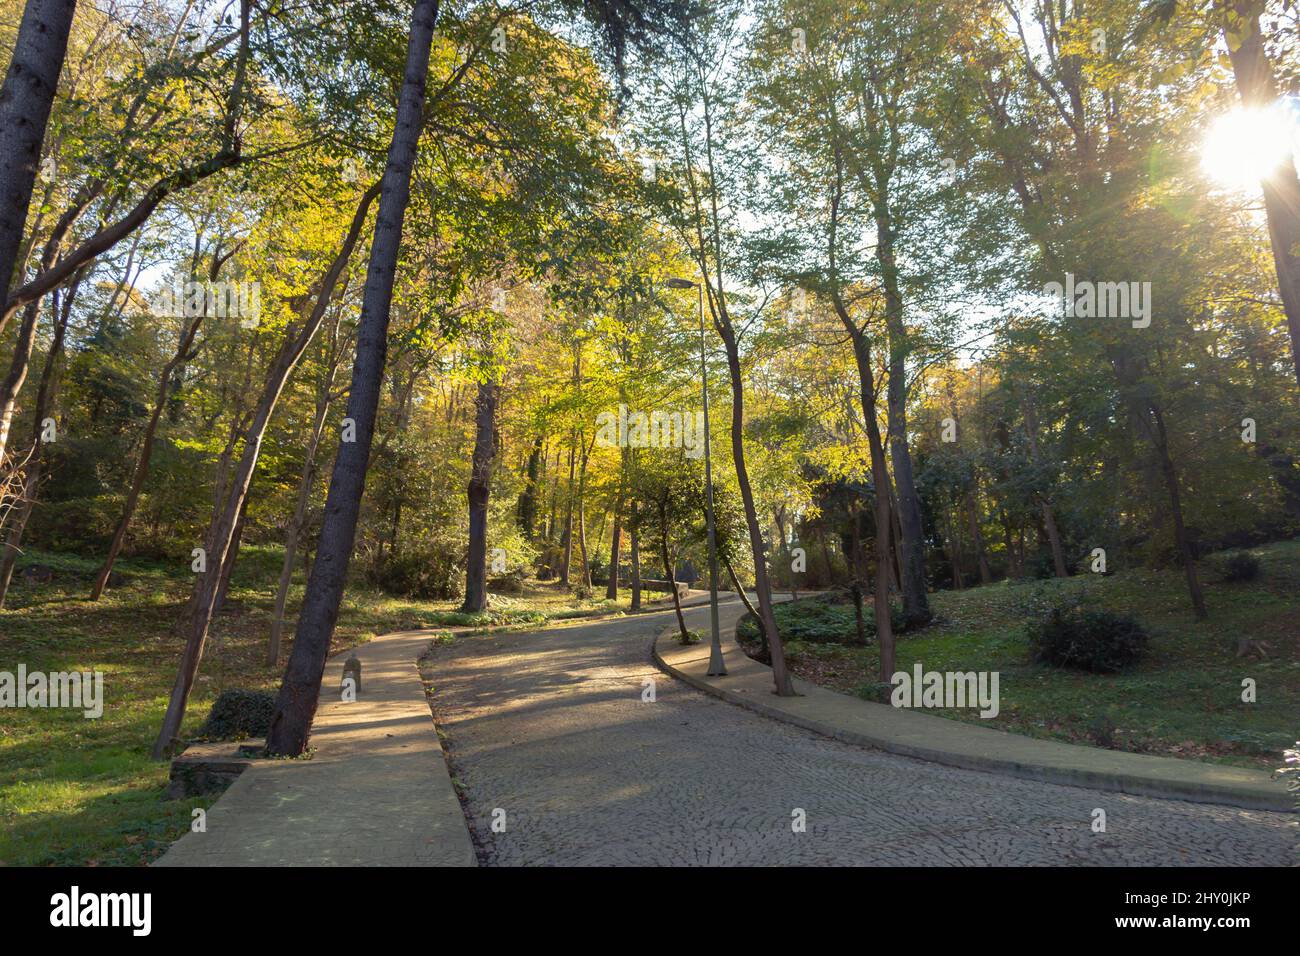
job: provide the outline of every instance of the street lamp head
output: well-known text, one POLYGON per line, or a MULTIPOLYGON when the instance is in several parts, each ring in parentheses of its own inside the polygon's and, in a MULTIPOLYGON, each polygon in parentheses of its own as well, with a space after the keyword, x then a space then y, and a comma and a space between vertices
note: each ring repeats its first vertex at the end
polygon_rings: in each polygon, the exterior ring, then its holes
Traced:
POLYGON ((697 283, 686 279, 673 277, 667 280, 666 287, 677 289, 688 289, 697 287, 697 283))

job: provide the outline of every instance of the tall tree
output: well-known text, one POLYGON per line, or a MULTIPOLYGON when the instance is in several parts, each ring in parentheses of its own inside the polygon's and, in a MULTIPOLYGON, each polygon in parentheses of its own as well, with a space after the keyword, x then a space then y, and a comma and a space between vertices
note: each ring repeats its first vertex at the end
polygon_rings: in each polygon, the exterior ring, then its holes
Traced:
MULTIPOLYGON (((740 327, 733 317, 733 302, 744 299, 731 285, 728 268, 738 264, 733 245, 737 197, 725 193, 738 184, 739 170, 727 176, 722 162, 724 107, 734 107, 736 92, 726 89, 724 76, 740 18, 732 7, 725 7, 696 19, 692 33, 685 39, 677 63, 666 68, 667 89, 657 105, 658 120, 672 138, 660 141, 680 159, 684 198, 677 216, 681 239, 695 261, 712 325, 723 344, 732 394, 731 451, 752 550, 758 607, 763 630, 768 636, 776 694, 791 697, 794 693, 775 619, 765 543, 746 462, 745 439, 745 378, 741 355, 741 338, 763 309, 753 309, 740 327)), ((727 154, 726 163, 736 161, 739 155, 733 147, 727 154)))
MULTIPOLYGON (((16 270, 21 270, 18 254, 26 226, 32 191, 40 162, 41 150, 67 48, 77 0, 27 0, 12 55, 0 93, 0 303, 7 299, 16 270)), ((0 333, 4 330, 12 311, 0 312, 0 333)))
POLYGON ((363 297, 347 416, 355 432, 355 440, 340 444, 326 502, 324 520, 290 656, 268 733, 267 749, 270 754, 297 756, 305 750, 317 704, 323 671, 346 580, 370 452, 387 349, 387 335, 394 280, 425 101, 430 48, 439 6, 438 0, 414 0, 407 53, 394 130, 384 175, 363 297))

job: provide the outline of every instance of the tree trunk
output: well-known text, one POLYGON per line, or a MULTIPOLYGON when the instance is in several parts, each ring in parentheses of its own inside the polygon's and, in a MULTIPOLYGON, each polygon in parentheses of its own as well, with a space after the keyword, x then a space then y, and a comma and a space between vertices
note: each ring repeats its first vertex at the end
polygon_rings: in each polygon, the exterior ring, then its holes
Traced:
POLYGON ((1010 519, 1006 511, 1003 508, 1000 512, 1000 517, 1003 529, 1004 545, 1007 555, 1008 568, 1007 577, 1012 580, 1017 579, 1022 576, 1022 568, 1015 547, 1010 519))
POLYGON ((610 579, 604 587, 604 595, 607 601, 619 601, 619 563, 623 546, 623 499, 625 495, 625 481, 627 481, 628 459, 628 449, 620 449, 619 454, 619 490, 615 493, 614 504, 614 531, 610 539, 610 579))
POLYGON ((957 536, 958 523, 951 514, 944 514, 944 522, 947 528, 947 536, 949 544, 949 555, 952 572, 954 590, 961 590, 965 588, 963 572, 960 559, 960 542, 957 536))
POLYGON ((606 590, 606 600, 616 601, 618 596, 618 581, 621 552, 622 517, 624 497, 624 487, 626 460, 626 448, 621 452, 619 483, 615 501, 609 565, 609 577, 606 590))
POLYGON ((674 572, 668 546, 668 538, 669 532, 665 506, 661 503, 658 508, 660 517, 660 531, 661 555, 665 577, 671 593, 680 634, 683 642, 688 642, 690 638, 689 632, 685 624, 679 596, 677 591, 674 572))
POLYGON ((487 529, 491 473, 496 450, 496 420, 499 386, 492 382, 479 383, 476 404, 476 426, 471 475, 468 487, 469 527, 468 560, 465 596, 461 611, 475 613, 487 610, 487 529))
POLYGON ((302 474, 295 509, 286 533, 285 554, 276 595, 266 662, 270 666, 278 665, 283 630, 284 618, 298 542, 304 524, 316 470, 316 457, 330 405, 329 391, 332 384, 332 375, 329 375, 318 395, 312 429, 305 453, 302 474))
POLYGON ((0 474, 3 474, 5 455, 15 409, 16 397, 25 382, 35 341, 41 302, 37 299, 27 304, 24 310, 8 373, 0 383, 0 474))
POLYGON ((1195 615, 1199 619, 1206 619, 1208 614, 1203 591, 1196 572, 1194 555, 1184 522, 1178 476, 1168 448, 1168 438, 1162 413, 1153 399, 1150 403, 1156 434, 1154 444, 1159 458, 1162 475, 1170 498, 1175 534, 1175 541, 1184 569, 1188 588, 1195 615))
POLYGON ((925 555, 920 500, 916 487, 906 430, 907 374, 906 366, 910 343, 904 322, 904 306, 900 290, 893 246, 894 238, 892 221, 887 202, 877 209, 877 238, 876 252, 885 291, 885 315, 889 341, 888 346, 887 424, 890 456, 899 506, 901 582, 906 617, 910 622, 925 623, 932 618, 926 590, 925 555))
POLYGON ((576 439, 571 432, 568 465, 568 479, 565 516, 562 534, 562 563, 559 583, 567 588, 570 584, 573 543, 573 520, 575 483, 576 451, 574 443, 576 439))
POLYGON ((579 586, 590 595, 592 585, 586 537, 585 518, 585 509, 580 496, 578 507, 578 529, 579 557, 582 563, 581 572, 579 576, 579 586))
POLYGON ((730 558, 723 555, 722 560, 737 595, 748 611, 757 621, 763 641, 764 652, 766 652, 767 639, 763 626, 762 618, 748 597, 740 582, 730 558))
POLYGON ((536 521, 539 469, 543 448, 543 437, 539 434, 535 439, 527 461, 525 487, 518 500, 517 516, 520 529, 527 539, 534 535, 534 526, 536 521))
POLYGON ((892 539, 893 564, 891 578, 901 592, 902 567, 901 550, 902 531, 899 516, 899 510, 896 492, 891 481, 889 487, 890 507, 892 526, 892 539))
MULTIPOLYGON (((875 541, 874 608, 880 656, 880 681, 888 682, 894 672, 896 655, 888 593, 892 520, 889 475, 876 410, 876 392, 870 340, 849 313, 837 284, 832 282, 832 299, 837 315, 851 338, 859 380, 859 395, 868 436, 874 493, 875 541)), ((908 618, 918 623, 929 619, 930 612, 924 584, 924 566, 914 561, 904 569, 903 585, 906 611, 907 601, 908 575, 920 570, 920 600, 914 593, 911 607, 918 617, 908 618)), ((833 277, 835 272, 835 235, 832 231, 830 239, 830 261, 833 277)), ((839 191, 837 187, 833 208, 838 212, 839 191)), ((915 590, 917 583, 913 576, 910 586, 915 590)), ((893 392, 893 378, 891 374, 890 391, 893 392)), ((853 535, 857 538, 856 524, 853 535)), ((919 543, 919 532, 915 543, 919 543)))
POLYGON ((861 543, 861 516, 856 505, 850 509, 851 528, 850 539, 850 591, 854 606, 855 616, 855 634, 858 645, 865 647, 868 643, 863 612, 862 589, 863 580, 866 576, 864 555, 861 543))
POLYGON ((1040 496, 1040 502, 1044 528, 1050 545, 1056 577, 1068 577, 1069 573, 1065 558, 1061 537, 1055 521, 1053 509, 1047 498, 1040 496))
POLYGON ((967 510, 973 545, 975 551, 981 584, 986 586, 993 583, 992 573, 988 560, 983 536, 980 525, 977 494, 973 491, 968 495, 967 510))
MULTIPOLYGON (((690 153, 690 138, 686 131, 685 106, 679 108, 687 166, 685 179, 691 191, 697 247, 695 252, 703 283, 699 291, 707 301, 714 328, 724 344, 732 394, 731 440, 734 466, 741 495, 754 565, 756 591, 763 630, 768 634, 775 691, 779 696, 794 696, 793 686, 786 666, 781 639, 775 622, 767 557, 744 455, 744 382, 735 330, 729 318, 724 282, 724 272, 716 188, 711 187, 708 197, 712 212, 708 220, 711 235, 706 239, 705 218, 690 153)), ((713 184, 717 181, 713 151, 711 100, 705 83, 702 98, 704 129, 703 145, 706 179, 713 184)))
MULTIPOLYGON (((1056 577, 1064 578, 1069 576, 1060 534, 1055 519, 1051 499, 1045 494, 1038 494, 1038 498, 1043 518, 1043 523, 1052 553, 1056 577)), ((1020 403, 1031 455, 1036 464, 1040 462, 1040 457, 1037 434, 1038 424, 1034 402, 1028 393, 1022 393, 1020 403)))
POLYGON ((213 605, 213 616, 221 613, 227 595, 232 574, 242 543, 242 536, 244 532, 247 508, 250 498, 245 493, 236 521, 227 553, 224 560, 217 593, 213 605))
MULTIPOLYGON (((8 299, 15 273, 23 267, 17 258, 23 239, 42 146, 67 47, 76 5, 75 0, 27 0, 18 30, 10 63, 0 93, 0 303, 8 299)), ((0 333, 4 330, 11 310, 0 311, 0 333)))
POLYGON ((782 644, 774 617, 771 587, 756 506, 745 462, 743 435, 744 423, 743 373, 741 368, 737 343, 728 319, 721 323, 715 323, 724 343, 732 390, 732 408, 731 439, 734 464, 746 519, 755 569, 755 587, 763 631, 768 634, 775 691, 778 696, 787 697, 796 695, 786 666, 782 644))
POLYGON ((438 0, 415 0, 398 112, 384 177, 363 299, 348 412, 356 427, 356 442, 341 444, 330 485, 323 525, 292 652, 279 693, 268 736, 268 753, 298 757, 306 749, 354 542, 385 362, 393 283, 424 106, 432 34, 438 11, 438 0))
MULTIPOLYGON (((605 529, 608 523, 610 508, 609 503, 605 502, 602 508, 600 521, 593 549, 598 553, 604 542, 604 537, 605 529)), ((594 586, 594 578, 592 582, 594 586)))
MULTIPOLYGON (((582 587, 590 594, 592 588, 591 571, 586 539, 585 516, 585 494, 587 471, 590 451, 595 440, 594 435, 591 444, 584 444, 581 459, 576 507, 578 512, 578 535, 580 558, 582 565, 579 580, 582 587)), ((582 437, 580 433, 580 442, 582 437)))
POLYGON ((551 483, 550 502, 545 532, 545 540, 548 546, 552 544, 554 540, 558 502, 559 476, 559 469, 562 458, 562 449, 557 449, 556 461, 554 468, 554 477, 551 483))
POLYGON ((634 498, 631 503, 630 542, 631 588, 631 598, 630 611, 635 612, 641 610, 642 600, 642 590, 641 586, 639 534, 637 522, 638 508, 638 503, 634 498))
POLYGON ((865 631, 865 622, 863 610, 862 587, 856 576, 851 582, 850 587, 851 597, 854 605, 855 621, 855 632, 858 645, 865 647, 868 643, 865 631))
POLYGON ((823 524, 818 534, 819 545, 826 573, 823 586, 830 586, 834 578, 832 560, 827 541, 826 532, 823 524))

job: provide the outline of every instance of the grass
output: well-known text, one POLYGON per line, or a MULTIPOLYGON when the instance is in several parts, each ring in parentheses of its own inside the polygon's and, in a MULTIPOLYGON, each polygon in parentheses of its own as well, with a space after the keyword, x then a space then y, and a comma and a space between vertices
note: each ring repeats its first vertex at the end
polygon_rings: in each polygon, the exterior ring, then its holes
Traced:
MULTIPOLYGON (((918 661, 926 671, 999 671, 1001 710, 997 718, 982 720, 974 710, 934 710, 935 714, 1038 737, 1264 769, 1281 767, 1283 750, 1295 744, 1300 728, 1300 539, 1251 550, 1262 566, 1254 581, 1223 582, 1212 560, 1201 565, 1211 618, 1198 622, 1192 614, 1181 570, 1131 570, 1112 575, 1001 584, 930 595, 938 621, 918 632, 899 634, 896 669, 909 672, 918 661), (1057 602, 1081 594, 1102 608, 1134 614, 1151 634, 1147 660, 1123 674, 1095 675, 1058 670, 1031 662, 1024 624, 1057 602), (1264 659, 1236 657, 1239 636, 1264 641, 1270 647, 1264 659), (1257 703, 1242 702, 1243 678, 1256 681, 1257 703)), ((795 639, 786 645, 793 672, 825 687, 874 699, 878 691, 878 649, 795 639)), ((852 607, 837 608, 835 620, 848 624, 846 639, 852 641, 852 607)))
MULTIPOLYGON (((156 858, 189 827, 193 808, 210 806, 211 798, 171 801, 164 798, 169 765, 149 759, 178 665, 181 645, 174 629, 193 585, 187 562, 177 567, 127 559, 117 564, 126 581, 93 604, 85 599, 98 562, 74 555, 28 551, 22 563, 50 565, 56 576, 50 584, 27 586, 16 579, 5 611, 0 611, 0 671, 15 672, 20 661, 31 671, 101 670, 104 674, 104 716, 86 720, 78 710, 0 708, 0 865, 139 865, 156 858)), ((217 695, 227 687, 276 690, 283 667, 263 663, 281 554, 277 548, 244 547, 224 610, 214 623, 201 670, 190 699, 183 734, 194 735, 217 695)), ((357 587, 348 590, 331 649, 332 654, 394 630, 458 625, 519 628, 558 619, 620 612, 628 602, 580 601, 556 586, 532 584, 524 595, 501 599, 484 615, 461 615, 453 602, 424 602, 396 598, 357 587)), ((302 581, 291 592, 290 608, 301 602, 302 581)), ((430 633, 431 641, 453 639, 444 631, 430 633)), ((286 628, 286 644, 292 639, 292 620, 286 628)))

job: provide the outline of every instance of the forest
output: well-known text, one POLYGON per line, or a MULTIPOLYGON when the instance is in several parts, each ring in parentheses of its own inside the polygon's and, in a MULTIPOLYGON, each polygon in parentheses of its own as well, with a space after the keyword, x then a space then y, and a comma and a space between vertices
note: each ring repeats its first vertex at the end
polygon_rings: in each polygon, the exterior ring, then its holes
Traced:
MULTIPOLYGON (((1300 355, 1300 9, 1285 0, 200 0, 2 0, 0 139, 0 659, 108 660, 132 699, 114 747, 131 753, 122 786, 152 785, 224 687, 255 686, 275 695, 266 753, 307 754, 328 656, 398 624, 520 626, 567 614, 636 612, 657 599, 692 642, 678 596, 709 589, 712 533, 718 586, 747 607, 738 635, 784 697, 799 676, 874 698, 926 640, 947 641, 975 601, 993 623, 951 654, 966 667, 1014 629, 1073 625, 1120 653, 1140 626, 1159 650, 1146 668, 1252 666, 1274 682, 1271 717, 1233 727, 1255 742, 1208 753, 1277 767, 1299 703, 1300 355)), ((29 723, 3 733, 13 773, 30 770, 29 723)), ((1045 721, 1064 720, 1073 698, 1039 701, 1045 721)), ((1178 727, 1158 752, 1199 734, 1178 727)))

